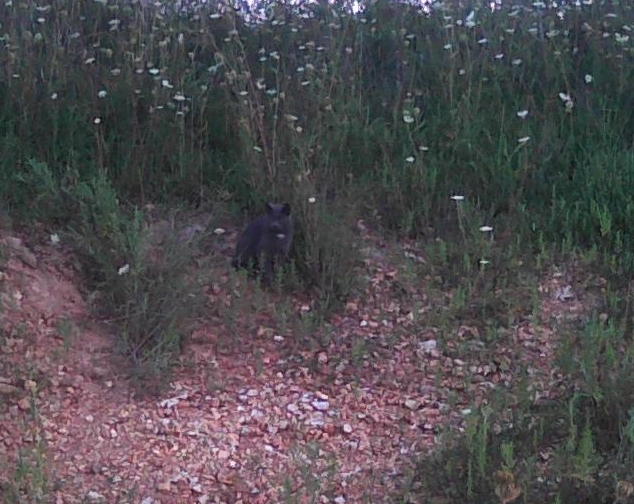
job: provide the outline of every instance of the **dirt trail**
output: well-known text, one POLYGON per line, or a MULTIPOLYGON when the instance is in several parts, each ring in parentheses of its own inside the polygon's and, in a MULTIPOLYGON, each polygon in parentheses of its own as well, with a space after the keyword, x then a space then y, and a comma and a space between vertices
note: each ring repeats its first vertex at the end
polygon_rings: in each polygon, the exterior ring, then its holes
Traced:
MULTIPOLYGON (((401 281, 399 271, 389 258, 404 252, 365 233, 366 279, 364 293, 331 318, 318 344, 300 344, 290 331, 278 333, 272 316, 264 309, 247 323, 234 326, 245 331, 232 334, 222 315, 210 309, 208 319, 200 322, 166 391, 158 397, 140 398, 129 385, 113 349, 112 327, 96 318, 79 288, 81 282, 71 253, 64 245, 50 243, 12 252, 0 269, 3 338, 0 342, 0 446, 2 479, 11 477, 18 450, 32 449, 38 439, 44 440, 50 488, 56 503, 94 502, 185 503, 227 502, 280 503, 291 494, 301 503, 320 495, 319 502, 389 502, 389 495, 411 465, 411 457, 432 447, 438 426, 446 421, 460 422, 472 402, 485 400, 488 390, 511 381, 515 361, 529 362, 535 371, 537 389, 542 376, 544 391, 552 381, 553 331, 546 322, 537 329, 527 320, 514 325, 493 361, 477 363, 472 359, 455 357, 451 340, 443 352, 438 349, 439 329, 422 324, 431 307, 423 286, 401 281), (25 261, 24 250, 32 252, 37 262, 25 261)), ((554 275, 543 283, 541 304, 542 320, 578 316, 583 307, 575 297, 557 299, 553 294, 565 288, 562 276, 554 275)), ((232 297, 222 278, 208 290, 211 307, 232 297)), ((456 344, 480 340, 477 328, 466 325, 453 329, 456 344)), ((306 309, 306 299, 296 298, 289 302, 299 321, 306 309)), ((281 295, 268 294, 272 311, 281 295)))

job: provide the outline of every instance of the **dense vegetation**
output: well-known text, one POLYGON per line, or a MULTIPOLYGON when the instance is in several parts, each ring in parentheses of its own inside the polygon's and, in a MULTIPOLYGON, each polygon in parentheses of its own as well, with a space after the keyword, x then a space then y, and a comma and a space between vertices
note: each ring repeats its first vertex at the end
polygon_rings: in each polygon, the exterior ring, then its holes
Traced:
POLYGON ((448 289, 478 276, 484 268, 540 268, 552 258, 581 258, 584 267, 609 281, 597 313, 563 342, 562 363, 569 385, 559 404, 535 410, 528 398, 511 409, 502 402, 496 410, 475 413, 465 436, 448 442, 427 464, 439 464, 411 476, 430 495, 442 494, 456 502, 498 502, 520 473, 524 502, 628 502, 634 465, 634 391, 630 280, 634 267, 634 144, 634 13, 629 2, 581 2, 559 6, 524 2, 462 9, 449 2, 424 8, 380 0, 356 13, 339 4, 314 3, 295 7, 276 2, 239 10, 216 2, 176 9, 171 2, 61 0, 55 3, 15 0, 0 5, 0 137, 0 200, 3 211, 18 222, 41 221, 69 231, 110 309, 121 317, 126 351, 136 361, 156 361, 177 348, 188 311, 174 300, 191 298, 196 289, 184 282, 186 261, 177 246, 160 265, 147 259, 142 210, 148 204, 258 210, 266 200, 291 201, 298 226, 293 263, 302 285, 316 293, 326 311, 345 299, 354 287, 351 218, 363 217, 384 232, 430 245, 429 267, 441 272, 448 289), (536 469, 545 446, 554 448, 547 478, 536 469), (495 228, 496 244, 483 237, 482 224, 495 228), (502 435, 491 436, 490 425, 504 423, 502 435), (127 263, 138 275, 120 274, 127 263), (167 305, 174 311, 160 318, 167 305))

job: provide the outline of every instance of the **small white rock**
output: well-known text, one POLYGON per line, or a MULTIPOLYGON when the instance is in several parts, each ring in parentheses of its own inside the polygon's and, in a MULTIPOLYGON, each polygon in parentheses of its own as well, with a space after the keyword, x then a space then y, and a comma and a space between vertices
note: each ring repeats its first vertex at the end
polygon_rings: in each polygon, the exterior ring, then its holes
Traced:
POLYGON ((406 399, 404 403, 407 408, 411 410, 415 410, 418 409, 419 405, 419 402, 413 399, 406 399))
POLYGON ((92 491, 92 490, 88 492, 87 497, 90 500, 94 501, 103 500, 105 499, 103 495, 95 491, 92 491))
POLYGON ((322 400, 316 400, 311 402, 311 404, 316 410, 321 411, 325 411, 329 409, 329 403, 326 399, 326 401, 322 400))
POLYGON ((419 348, 424 351, 426 352, 430 352, 436 349, 437 347, 437 341, 432 339, 433 340, 430 340, 419 342, 419 348))

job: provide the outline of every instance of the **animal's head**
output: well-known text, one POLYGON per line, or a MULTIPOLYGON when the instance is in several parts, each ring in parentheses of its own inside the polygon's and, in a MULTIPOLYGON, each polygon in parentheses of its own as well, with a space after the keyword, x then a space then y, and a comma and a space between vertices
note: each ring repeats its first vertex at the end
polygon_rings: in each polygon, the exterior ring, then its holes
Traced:
POLYGON ((291 225, 290 218, 291 208, 289 203, 277 204, 267 203, 266 208, 268 221, 268 230, 279 239, 284 239, 289 235, 291 225))

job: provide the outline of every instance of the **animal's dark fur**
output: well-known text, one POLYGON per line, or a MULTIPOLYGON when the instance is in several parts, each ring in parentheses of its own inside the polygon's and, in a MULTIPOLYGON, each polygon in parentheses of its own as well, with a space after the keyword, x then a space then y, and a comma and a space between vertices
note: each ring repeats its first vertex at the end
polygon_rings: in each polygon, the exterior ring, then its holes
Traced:
POLYGON ((270 283, 273 277, 275 266, 288 257, 293 235, 293 227, 290 215, 291 211, 290 204, 275 204, 267 203, 265 214, 258 217, 249 223, 238 239, 232 263, 235 268, 249 268, 262 269, 263 264, 262 278, 265 283, 270 283))

